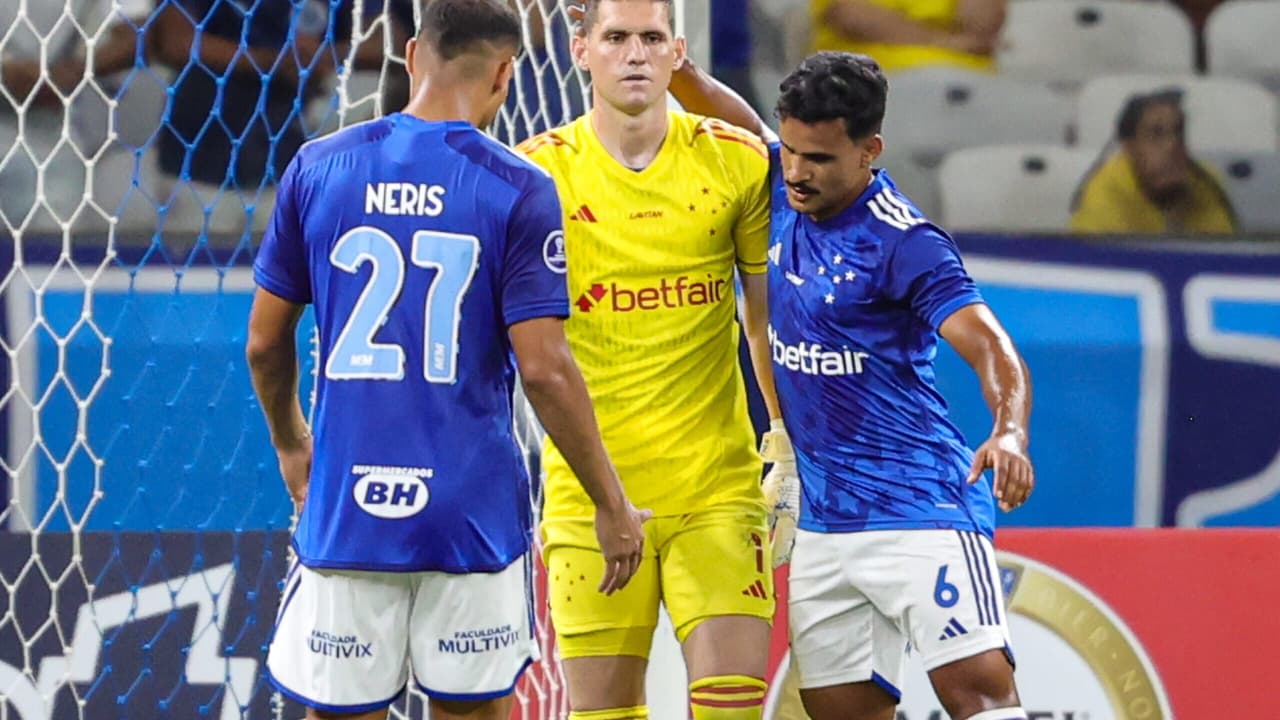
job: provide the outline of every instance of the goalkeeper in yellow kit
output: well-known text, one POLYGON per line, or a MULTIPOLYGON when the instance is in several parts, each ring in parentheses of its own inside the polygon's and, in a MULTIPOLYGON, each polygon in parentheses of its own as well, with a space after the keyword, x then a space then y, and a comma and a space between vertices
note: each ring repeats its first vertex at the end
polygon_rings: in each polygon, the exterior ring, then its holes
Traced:
MULTIPOLYGON (((765 288, 769 215, 767 150, 755 135, 718 121, 666 109, 666 93, 674 71, 685 59, 685 40, 674 36, 672 0, 594 0, 585 4, 573 48, 575 62, 593 77, 593 110, 577 121, 529 139, 519 149, 554 177, 566 215, 566 246, 546 248, 547 262, 567 264, 572 314, 566 325, 570 345, 584 373, 607 446, 633 504, 655 512, 646 529, 645 557, 629 585, 610 598, 594 591, 602 563, 591 523, 593 508, 559 451, 550 444, 543 453, 547 475, 542 529, 551 613, 567 678, 572 720, 628 720, 648 718, 644 695, 647 659, 661 601, 667 607, 688 666, 694 720, 759 720, 762 714, 771 620, 774 612, 769 512, 761 489, 761 456, 757 453, 739 364, 735 267, 743 290, 743 322, 757 375, 771 418, 779 417, 770 369, 765 288)), ((772 476, 795 475, 784 441, 772 476)))

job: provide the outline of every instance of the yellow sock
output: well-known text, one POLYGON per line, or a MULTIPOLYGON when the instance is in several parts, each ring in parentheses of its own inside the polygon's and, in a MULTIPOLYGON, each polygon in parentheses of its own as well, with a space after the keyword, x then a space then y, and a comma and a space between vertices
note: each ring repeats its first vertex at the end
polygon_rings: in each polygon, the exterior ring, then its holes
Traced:
POLYGON ((568 720, 648 720, 649 715, 647 706, 634 706, 636 707, 616 708, 587 711, 571 711, 568 720))
POLYGON ((767 685, 762 679, 740 675, 723 675, 702 678, 690 684, 690 702, 694 720, 761 720, 767 685))

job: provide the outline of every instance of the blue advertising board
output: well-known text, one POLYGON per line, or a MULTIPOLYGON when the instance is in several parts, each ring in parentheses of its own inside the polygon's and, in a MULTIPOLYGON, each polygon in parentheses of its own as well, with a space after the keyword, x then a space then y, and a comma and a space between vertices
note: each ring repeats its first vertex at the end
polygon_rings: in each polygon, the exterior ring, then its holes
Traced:
MULTIPOLYGON (((1000 521, 1009 526, 1280 525, 1280 306, 1280 248, 1229 242, 1218 245, 1097 244, 1065 239, 961 237, 967 265, 1029 362, 1036 398, 1031 430, 1039 486, 1032 502, 1000 521)), ((18 374, 3 408, 8 462, 19 482, 9 490, 19 501, 5 520, 11 528, 110 530, 285 528, 290 511, 242 356, 252 283, 247 267, 150 267, 116 262, 86 271, 33 265, 4 288, 5 336, 18 374)), ((991 421, 972 371, 944 344, 938 359, 938 380, 972 446, 982 441, 991 421)), ((309 318, 299 333, 305 395, 309 389, 309 318)))

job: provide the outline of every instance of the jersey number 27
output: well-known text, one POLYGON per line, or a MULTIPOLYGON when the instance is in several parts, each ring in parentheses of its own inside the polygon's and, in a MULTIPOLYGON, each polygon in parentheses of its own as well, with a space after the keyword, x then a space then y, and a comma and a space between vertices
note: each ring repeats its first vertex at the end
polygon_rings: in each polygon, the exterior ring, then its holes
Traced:
MULTIPOLYGON (((404 378, 405 352, 399 344, 374 342, 373 336, 386 321, 403 288, 407 265, 399 246, 386 232, 374 227, 362 226, 349 231, 340 238, 330 253, 330 262, 338 269, 355 274, 365 262, 371 264, 372 272, 325 365, 325 377, 337 380, 365 379, 400 380, 404 378)), ((425 380, 435 383, 453 383, 457 376, 456 364, 462 300, 476 272, 480 251, 479 239, 474 236, 425 230, 414 233, 410 256, 413 266, 436 270, 425 297, 423 353, 425 380)))

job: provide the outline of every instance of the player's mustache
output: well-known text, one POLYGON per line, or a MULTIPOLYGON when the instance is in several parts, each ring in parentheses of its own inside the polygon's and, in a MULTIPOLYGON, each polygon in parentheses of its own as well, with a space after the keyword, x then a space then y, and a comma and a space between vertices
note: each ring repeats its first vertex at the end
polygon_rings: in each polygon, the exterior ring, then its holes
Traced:
POLYGON ((787 186, 793 190, 800 193, 805 193, 816 194, 817 190, 808 185, 803 183, 793 183, 787 182, 787 186))

